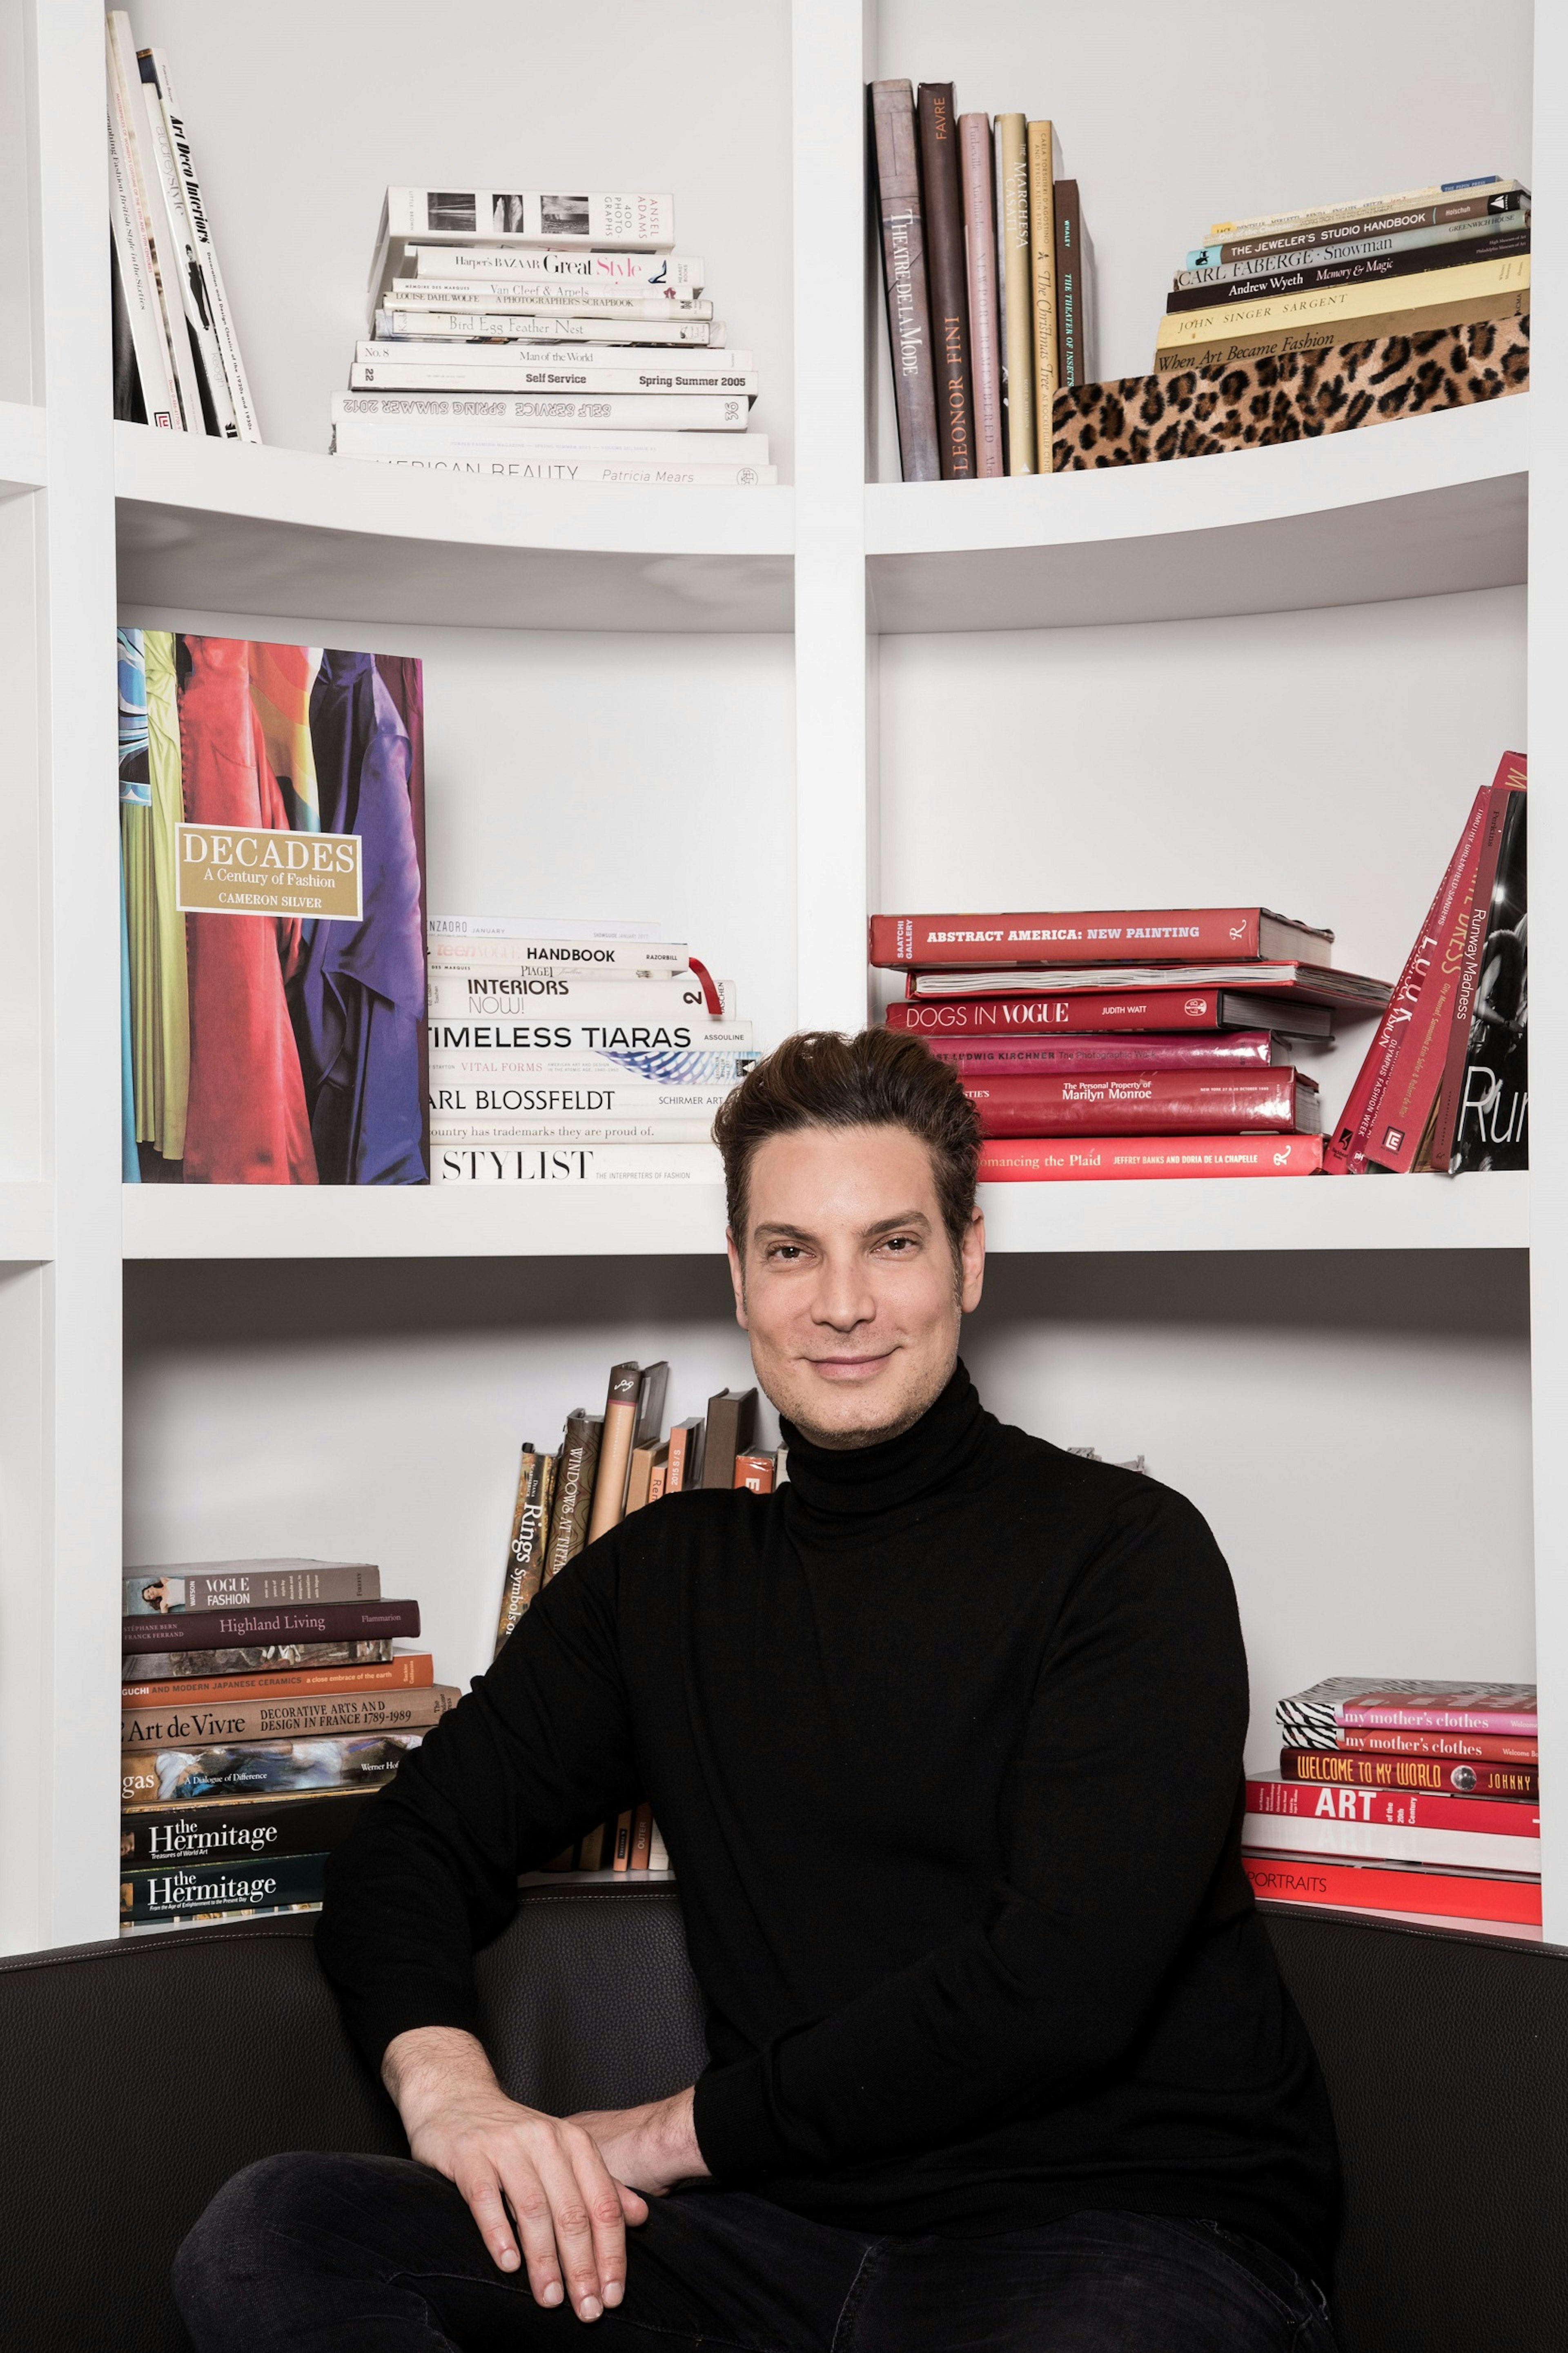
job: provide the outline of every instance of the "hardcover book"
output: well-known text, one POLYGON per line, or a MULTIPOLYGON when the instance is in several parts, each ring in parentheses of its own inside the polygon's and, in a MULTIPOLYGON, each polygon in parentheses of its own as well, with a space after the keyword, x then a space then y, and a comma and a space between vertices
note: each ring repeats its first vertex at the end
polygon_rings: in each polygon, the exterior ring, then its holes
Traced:
POLYGON ((1333 1748, 1340 1729, 1537 1736, 1537 1692, 1532 1683, 1485 1685, 1444 1681, 1332 1677, 1279 1701, 1275 1715, 1289 1746, 1333 1748))
POLYGON ((121 1816, 121 1863, 125 1868, 324 1852, 342 1843, 358 1821, 364 1799, 372 1792, 368 1789, 280 1798, 206 1799, 188 1805, 138 1805, 121 1816))
POLYGON ((181 1675, 176 1693, 162 1672, 156 1679, 147 1678, 145 1658, 123 1662, 132 1672, 122 1679, 121 1710, 216 1706, 256 1699, 273 1701, 318 1699, 421 1691, 434 1687, 434 1661, 430 1652, 402 1651, 390 1655, 392 1645, 379 1642, 361 1646, 377 1654, 370 1660, 356 1662, 319 1661, 309 1655, 314 1646, 299 1645, 300 1658, 292 1662, 281 1660, 261 1669, 219 1669, 181 1675))
POLYGON ((1287 1747, 1280 1752, 1280 1771, 1283 1778, 1314 1785, 1514 1799, 1539 1798, 1539 1769, 1533 1765, 1453 1762, 1439 1757, 1402 1755, 1364 1755, 1287 1747))
POLYGON ((1510 792, 1501 831, 1474 987, 1471 1016, 1456 1105, 1454 1140, 1447 1163, 1448 1173, 1526 1168, 1529 1165, 1528 1113, 1527 794, 1510 792))
POLYGON ((230 1608, 263 1608, 284 1603, 352 1601, 380 1599, 380 1575, 377 1567, 291 1558, 151 1566, 125 1573, 122 1583, 122 1611, 126 1616, 178 1613, 230 1608))
POLYGON ((998 1138, 1229 1134, 1257 1130, 1317 1134, 1321 1122, 1316 1083, 1289 1068, 1251 1071, 1200 1072, 1131 1071, 1122 1073, 1094 1073, 964 1076, 963 1092, 977 1109, 983 1136, 998 1138))
POLYGON ((321 1901, 325 1854, 319 1854, 286 1855, 257 1862, 233 1856, 193 1863, 178 1862, 150 1869, 126 1872, 121 1885, 121 1922, 187 1919, 204 1915, 274 1910, 321 1901))
POLYGON ((392 1665, 392 1641, 379 1637, 371 1639, 292 1642, 216 1648, 182 1648, 122 1655, 122 1684, 174 1679, 226 1677, 324 1669, 392 1665))
POLYGON ((1436 1868, 1400 1862, 1372 1863, 1248 1852, 1243 1853, 1243 1868, 1259 1900, 1540 1927, 1542 1917, 1541 1877, 1436 1868))
POLYGON ((422 1743, 424 1732, 412 1732, 256 1742, 135 1752, 132 1773, 137 1793, 162 1803, 186 1803, 213 1796, 267 1796, 379 1786, 394 1778, 405 1757, 422 1743))
POLYGON ((215 1746, 245 1741, 369 1735, 428 1729, 461 1695, 457 1686, 432 1684, 397 1692, 334 1692, 329 1694, 272 1697, 270 1693, 239 1698, 224 1695, 214 1701, 187 1698, 188 1685, 183 1683, 154 1702, 121 1712, 121 1751, 215 1746))
POLYGON ((259 1643, 315 1643, 417 1635, 420 1630, 418 1603, 408 1599, 356 1601, 301 1602, 156 1615, 132 1615, 122 1618, 122 1651, 128 1653, 185 1650, 211 1651, 231 1642, 247 1648, 259 1643))
POLYGON ((123 1069, 128 1181, 222 1184, 422 1184, 429 1181, 425 1078, 423 702, 421 664, 410 659, 152 630, 120 631, 121 838, 127 1000, 123 1069))
POLYGON ((1321 967, 1331 965, 1333 934, 1257 906, 1031 913, 873 915, 870 920, 868 961, 875 966, 913 974, 939 968, 945 972, 1121 964, 1136 955, 1147 963, 1203 964, 1217 959, 1300 960, 1321 967))
POLYGON ((978 1173, 981 1183, 1299 1176, 1321 1173, 1322 1145, 1320 1136, 1271 1134, 1237 1136, 1134 1137, 1018 1141, 988 1140, 982 1144, 978 1173))
POLYGON ((1218 1033, 1230 1029, 1266 1030, 1292 1037, 1328 1038, 1332 1029, 1329 1008, 1307 1003, 1294 993, 1266 997, 1225 990, 1160 986, 1149 990, 1100 994, 1089 989, 1069 995, 1037 994, 1025 983, 1011 992, 1005 982, 997 992, 946 1001, 904 1001, 889 1004, 885 1016, 887 1026, 927 1037, 977 1040, 1142 1032, 1218 1033))

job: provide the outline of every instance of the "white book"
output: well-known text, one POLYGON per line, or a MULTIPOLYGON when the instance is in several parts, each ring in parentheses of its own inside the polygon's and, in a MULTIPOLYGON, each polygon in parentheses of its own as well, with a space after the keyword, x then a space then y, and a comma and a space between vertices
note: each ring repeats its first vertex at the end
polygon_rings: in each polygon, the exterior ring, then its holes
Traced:
POLYGON ((647 257, 623 251, 607 252, 553 250, 538 251, 483 245, 468 248, 421 245, 410 248, 407 257, 415 279, 520 289, 533 281, 564 287, 574 284, 597 285, 613 291, 693 298, 703 291, 706 267, 700 257, 668 254, 647 257))
POLYGON ((131 113, 116 47, 114 21, 110 16, 105 21, 108 126, 111 233, 147 423, 163 429, 184 430, 153 264, 144 196, 140 185, 131 113))
POLYGON ((674 245, 674 206, 670 194, 583 194, 488 189, 440 190, 391 185, 384 196, 380 236, 498 240, 548 247, 604 246, 647 252, 668 250, 674 245))
POLYGON ((1521 182, 1485 174, 1478 178, 1432 185, 1369 199, 1357 199, 1335 205, 1240 220, 1217 222, 1210 225, 1208 241, 1229 239, 1342 220, 1373 216, 1422 206, 1431 206, 1459 195, 1474 195, 1483 190, 1497 196, 1521 190, 1521 182))
POLYGON ((355 346, 356 364, 367 370, 386 364, 410 368, 431 364, 446 375, 457 370, 472 375, 479 388, 505 378, 509 389, 568 388, 664 392, 722 390, 754 395, 759 387, 753 355, 746 349, 689 352, 671 355, 589 343, 563 343, 537 352, 521 339, 460 345, 362 340, 355 346), (515 375, 528 379, 520 385, 510 383, 515 375))
POLYGON ((772 462, 768 435, 755 432, 714 434, 689 431, 593 430, 588 428, 521 426, 482 418, 409 416, 399 412, 387 416, 354 414, 338 417, 334 426, 340 453, 452 454, 480 453, 547 459, 574 456, 645 458, 767 465, 772 462))
POLYGON ((157 224, 161 248, 168 252, 169 315, 183 398, 186 396, 188 430, 237 438, 221 352, 213 327, 182 177, 174 149, 173 136, 158 79, 155 52, 136 52, 143 111, 149 135, 149 177, 154 182, 161 205, 157 224))
POLYGON ((476 975, 490 986, 507 970, 533 977, 560 971, 573 977, 684 977, 690 965, 687 944, 657 940, 560 938, 545 931, 479 937, 431 933, 426 944, 430 971, 476 975))
POLYGON ((777 486, 777 468, 616 456, 601 459, 581 455, 550 459, 471 452, 440 455, 345 450, 340 448, 331 453, 344 463, 377 465, 402 470, 567 488, 594 485, 625 488, 725 488, 766 489, 777 486))
POLYGON ((432 1182, 438 1184, 594 1185, 600 1184, 660 1184, 723 1186, 723 1167, 719 1151, 710 1143, 689 1145, 661 1143, 646 1145, 511 1147, 446 1147, 433 1154, 432 1182))
MULTIPOLYGON (((721 1010, 718 1016, 709 1015, 707 996, 695 974, 664 980, 614 980, 553 972, 543 977, 514 973, 509 976, 507 1013, 491 1017, 506 1028, 520 1024, 517 1037, 489 1036, 479 1041, 459 1034, 468 1018, 432 1024, 431 1050, 468 1050, 474 1043, 500 1050, 508 1044, 527 1045, 533 1024, 559 1033, 578 1021, 602 1024, 679 1022, 689 1032, 693 1022, 733 1023, 734 983, 721 978, 715 983, 721 1010), (438 1025, 444 1029, 441 1038, 433 1034, 438 1025)), ((616 1041, 627 1046, 649 1041, 629 1038, 616 1041)), ((591 1050, 605 1041, 596 1037, 587 1041, 591 1050)), ((738 1037, 726 1041, 738 1045, 751 1042, 738 1037)), ((678 1042, 690 1043, 689 1034, 678 1042)))
POLYGON ((1384 1861, 1508 1871, 1530 1875, 1541 1872, 1540 1837, 1353 1821, 1247 1812, 1244 1817, 1242 1843, 1245 1850, 1317 1854, 1356 1862, 1384 1861))
POLYGON ((127 13, 115 9, 107 15, 113 69, 123 100, 132 171, 162 327, 181 416, 186 431, 205 432, 195 364, 185 330, 167 206, 158 174, 146 100, 127 13))
MULTIPOLYGON (((593 429, 745 431, 752 402, 749 395, 609 393, 602 392, 531 392, 503 380, 496 385, 496 396, 507 403, 502 414, 512 421, 541 427, 554 425, 593 429)), ((384 391, 438 391, 448 388, 430 381, 439 372, 424 365, 405 372, 382 364, 374 371, 375 389, 384 391), (395 380, 405 373, 415 381, 406 384, 395 380)), ((459 383, 450 387, 453 392, 471 392, 471 382, 458 369, 459 383)), ((371 373, 355 368, 354 376, 371 373)))
POLYGON ((658 942, 664 937, 664 927, 658 919, 588 918, 531 914, 512 916, 429 916, 426 920, 426 938, 490 939, 546 938, 563 941, 584 939, 658 942))
POLYGON ((382 300, 387 311, 423 310, 545 313, 578 311, 648 322, 674 317, 697 322, 712 319, 711 301, 687 297, 676 289, 621 289, 578 279, 564 282, 539 279, 500 285, 415 278, 395 280, 382 300))
POLYGON ((447 1124, 433 1117, 429 1132, 432 1152, 452 1145, 533 1145, 555 1143, 594 1145, 633 1143, 699 1144, 710 1139, 717 1105, 700 1113, 656 1117, 608 1114, 601 1117, 518 1119, 503 1121, 465 1120, 447 1124))
POLYGON ((377 310, 374 322, 375 339, 382 343, 436 341, 467 343, 502 342, 532 345, 574 343, 626 348, 682 347, 721 350, 725 342, 724 323, 669 314, 655 320, 632 320, 619 314, 580 314, 563 309, 558 312, 504 312, 377 310))
MULTIPOLYGON (((508 394, 532 395, 542 398, 580 397, 595 403, 609 399, 636 402, 644 399, 705 401, 715 396, 706 384, 695 392, 660 392, 641 384, 642 371, 593 371, 546 366, 503 351, 497 353, 506 365, 470 364, 473 347, 465 345, 463 361, 388 357, 351 364, 350 390, 484 392, 490 387, 508 394)), ((743 379, 731 396, 741 411, 735 429, 744 429, 745 413, 755 396, 755 376, 743 379)), ((669 416, 661 420, 674 428, 684 423, 723 430, 720 417, 669 416)), ((397 346, 376 346, 395 354, 397 346)))
POLYGON ((721 1052, 695 1048, 647 1056, 595 1054, 510 1057, 504 1074, 458 1072, 440 1067, 431 1071, 429 1109, 446 1118, 501 1116, 527 1110, 529 1095, 539 1089, 595 1088, 647 1081, 678 1092, 734 1085, 759 1060, 754 1050, 728 1050, 721 1052))
POLYGON ((188 121, 175 95, 166 58, 160 48, 151 51, 182 181, 187 215, 193 231, 238 439, 258 445, 261 436, 207 214, 200 179, 195 168, 188 121))

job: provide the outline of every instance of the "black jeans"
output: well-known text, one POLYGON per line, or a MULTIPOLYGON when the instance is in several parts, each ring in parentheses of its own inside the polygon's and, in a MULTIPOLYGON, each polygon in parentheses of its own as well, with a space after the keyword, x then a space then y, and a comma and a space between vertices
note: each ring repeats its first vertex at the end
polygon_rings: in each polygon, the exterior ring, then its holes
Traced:
POLYGON ((531 2353, 570 2346, 596 2353, 676 2353, 697 2346, 756 2353, 1333 2353, 1332 2335, 1318 2293, 1273 2253, 1205 2222, 1087 2211, 1045 2227, 988 2239, 871 2237, 804 2220, 750 2194, 691 2189, 652 2202, 648 2223, 630 2232, 625 2300, 587 2330, 567 2306, 536 2306, 523 2275, 496 2270, 458 2191, 439 2175, 405 2159, 300 2154, 269 2158, 238 2174, 214 2201, 184 2244, 174 2272, 176 2297, 197 2353, 531 2353))

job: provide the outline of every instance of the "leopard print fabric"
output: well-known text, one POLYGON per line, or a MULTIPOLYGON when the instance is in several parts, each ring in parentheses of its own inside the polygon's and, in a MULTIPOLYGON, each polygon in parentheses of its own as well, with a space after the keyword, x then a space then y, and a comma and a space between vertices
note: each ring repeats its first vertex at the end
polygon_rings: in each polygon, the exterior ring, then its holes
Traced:
POLYGON ((1354 343, 1321 353, 1287 353, 1243 364, 1089 384, 1056 394, 1053 414, 1053 471, 1133 465, 1309 438, 1525 392, 1529 385, 1529 317, 1354 343))

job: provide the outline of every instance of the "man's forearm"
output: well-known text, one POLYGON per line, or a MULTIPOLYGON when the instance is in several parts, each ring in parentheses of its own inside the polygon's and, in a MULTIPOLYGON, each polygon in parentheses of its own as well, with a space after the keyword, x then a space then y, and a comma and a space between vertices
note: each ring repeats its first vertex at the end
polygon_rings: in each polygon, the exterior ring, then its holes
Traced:
POLYGON ((466 2094, 499 2094, 500 2088, 482 2043, 464 2030, 446 2026, 409 2030, 395 2037, 384 2054, 380 2073, 411 2138, 436 2109, 466 2094))

